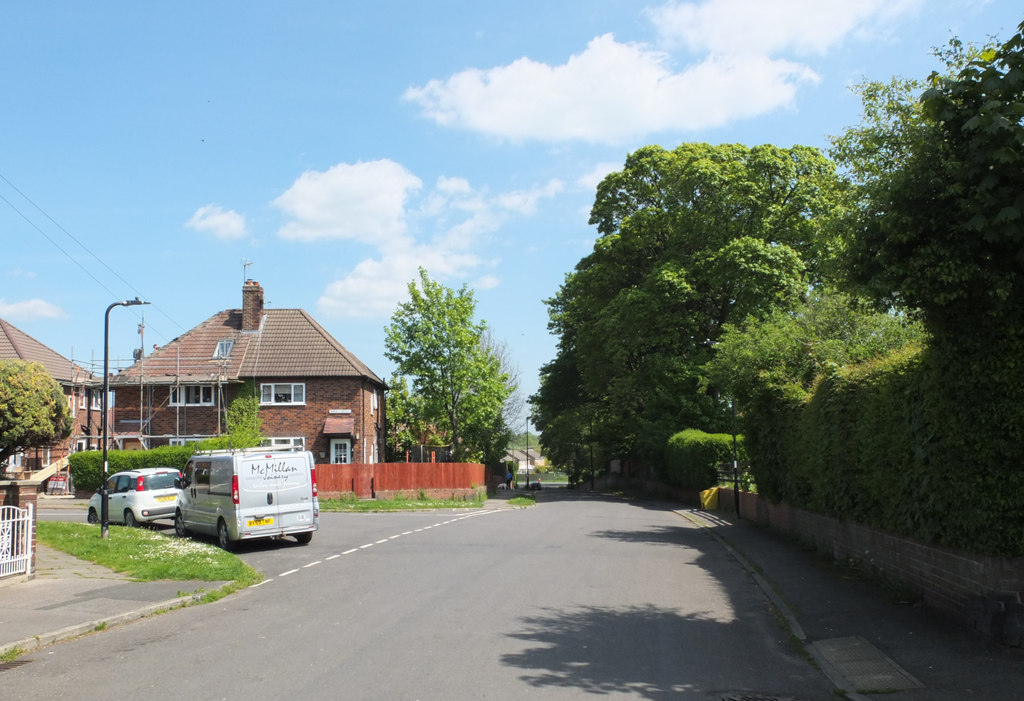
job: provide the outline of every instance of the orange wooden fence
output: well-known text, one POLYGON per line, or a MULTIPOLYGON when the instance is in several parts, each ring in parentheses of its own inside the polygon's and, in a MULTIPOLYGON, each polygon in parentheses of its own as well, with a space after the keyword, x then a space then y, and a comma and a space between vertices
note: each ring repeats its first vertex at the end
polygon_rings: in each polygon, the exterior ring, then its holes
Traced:
POLYGON ((460 496, 485 487, 486 472, 484 464, 474 463, 376 463, 372 464, 317 464, 316 469, 319 494, 323 498, 336 497, 345 493, 354 493, 361 498, 370 498, 380 493, 391 495, 400 492, 417 492, 421 490, 429 494, 446 496, 453 493, 460 496))

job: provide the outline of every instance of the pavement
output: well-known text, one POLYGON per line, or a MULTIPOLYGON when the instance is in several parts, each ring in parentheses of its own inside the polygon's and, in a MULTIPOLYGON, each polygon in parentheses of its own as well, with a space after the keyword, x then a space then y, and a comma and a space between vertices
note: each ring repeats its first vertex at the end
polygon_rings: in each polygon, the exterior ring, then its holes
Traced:
MULTIPOLYGON (((882 586, 834 564, 775 533, 722 513, 678 508, 677 515, 702 528, 743 565, 772 602, 790 638, 832 681, 838 692, 855 701, 961 701, 968 698, 989 701, 1021 701, 1024 697, 1024 650, 1001 646, 911 601, 902 593, 882 586)), ((174 581, 139 582, 40 545, 34 579, 0 583, 0 654, 16 648, 25 652, 187 604, 220 584, 174 581)), ((38 510, 84 508, 84 502, 40 497, 38 510)), ((487 508, 502 508, 503 495, 486 503, 487 508)), ((757 701, 797 701, 789 699, 761 699, 757 701)))

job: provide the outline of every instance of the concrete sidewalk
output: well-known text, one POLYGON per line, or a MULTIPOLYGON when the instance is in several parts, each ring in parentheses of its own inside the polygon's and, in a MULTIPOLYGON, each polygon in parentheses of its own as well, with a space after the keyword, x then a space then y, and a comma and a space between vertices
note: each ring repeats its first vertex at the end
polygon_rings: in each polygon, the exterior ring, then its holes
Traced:
POLYGON ((990 701, 1019 701, 1024 698, 1024 650, 997 645, 917 604, 899 591, 889 590, 800 547, 791 540, 750 523, 721 513, 684 509, 676 513, 702 526, 743 564, 780 611, 794 637, 800 640, 822 670, 852 699, 877 699, 887 701, 962 701, 969 698, 990 701))

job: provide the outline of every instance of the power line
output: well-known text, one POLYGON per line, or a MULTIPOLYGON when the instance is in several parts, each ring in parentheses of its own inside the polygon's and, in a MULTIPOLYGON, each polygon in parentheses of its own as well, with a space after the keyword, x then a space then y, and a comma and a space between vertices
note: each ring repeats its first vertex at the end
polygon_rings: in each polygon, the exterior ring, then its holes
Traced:
MULTIPOLYGON (((4 175, 0 172, 0 179, 30 204, 59 230, 74 242, 98 263, 139 297, 145 296, 65 228, 51 216, 4 175)), ((77 266, 89 277, 114 298, 119 297, 89 270, 8 199, 0 193, 0 199, 4 202, 33 228, 77 266)), ((153 308, 158 311, 173 324, 184 331, 185 327, 167 314, 159 305, 153 304, 153 308)), ((158 335, 168 339, 171 338, 157 329, 153 329, 158 335)))

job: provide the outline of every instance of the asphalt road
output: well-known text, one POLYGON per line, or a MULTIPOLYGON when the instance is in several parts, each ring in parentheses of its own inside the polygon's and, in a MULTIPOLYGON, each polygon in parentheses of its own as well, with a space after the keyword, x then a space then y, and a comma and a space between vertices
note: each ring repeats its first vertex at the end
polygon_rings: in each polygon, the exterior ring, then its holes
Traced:
POLYGON ((267 575, 264 583, 212 604, 182 609, 32 653, 29 663, 3 672, 3 698, 302 699, 569 699, 594 697, 718 700, 732 696, 810 701, 835 698, 826 679, 793 649, 784 628, 776 621, 763 594, 736 561, 703 531, 670 511, 651 505, 595 498, 552 490, 530 509, 381 514, 322 514, 321 528, 307 547, 289 541, 243 545, 240 556, 267 575))

